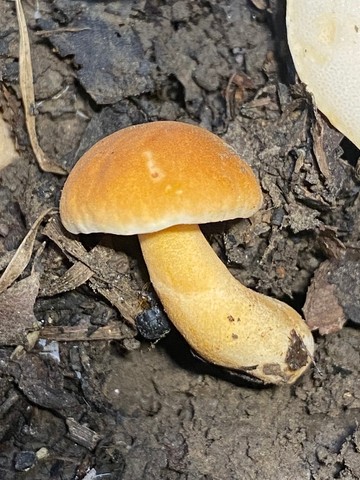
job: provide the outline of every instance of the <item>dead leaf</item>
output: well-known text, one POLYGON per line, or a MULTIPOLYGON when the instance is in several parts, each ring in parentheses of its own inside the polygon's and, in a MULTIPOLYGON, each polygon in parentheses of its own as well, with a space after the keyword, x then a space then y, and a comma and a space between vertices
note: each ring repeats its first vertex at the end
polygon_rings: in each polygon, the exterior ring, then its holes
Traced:
POLYGON ((0 170, 4 168, 8 165, 15 161, 19 156, 16 150, 14 141, 12 137, 11 137, 9 125, 4 121, 3 115, 0 115, 0 170))
POLYGON ((326 155, 324 148, 324 144, 323 139, 324 137, 323 120, 315 107, 314 108, 314 112, 315 120, 311 127, 311 133, 313 141, 313 151, 320 171, 325 179, 329 179, 331 174, 329 168, 326 155))
MULTIPOLYGON (((43 233, 55 243, 72 262, 79 261, 94 273, 91 277, 89 273, 89 283, 92 289, 102 295, 113 305, 118 309, 123 318, 127 321, 130 326, 135 327, 135 319, 141 310, 139 299, 139 292, 135 291, 131 286, 131 282, 126 274, 121 273, 122 268, 119 266, 121 253, 101 245, 97 245, 89 253, 78 240, 64 229, 57 217, 52 217, 44 228, 43 233)), ((73 283, 71 287, 76 288, 79 284, 73 283)))
POLYGON ((337 229, 333 227, 326 225, 320 225, 319 229, 318 242, 321 248, 328 258, 333 258, 339 260, 344 254, 345 250, 345 246, 337 236, 337 229))
POLYGON ((41 214, 34 223, 16 251, 14 255, 0 278, 0 293, 4 292, 21 274, 29 263, 33 250, 38 229, 45 216, 49 214, 54 209, 50 208, 41 214))
POLYGON ((324 335, 341 330, 346 320, 344 311, 337 298, 336 293, 337 289, 335 285, 330 283, 329 280, 334 267, 334 262, 330 260, 325 260, 316 271, 313 279, 308 289, 306 299, 303 309, 306 322, 311 330, 318 329, 320 334, 324 335))
POLYGON ((268 8, 268 4, 267 0, 251 0, 251 2, 254 6, 260 10, 266 10, 264 9, 268 8))
POLYGON ((47 283, 49 284, 42 287, 40 293, 41 296, 52 296, 72 290, 85 283, 93 276, 94 272, 87 266, 80 262, 76 262, 68 269, 64 275, 56 279, 52 279, 47 283))
POLYGON ((46 157, 38 142, 36 131, 36 125, 34 113, 35 99, 33 83, 33 75, 29 37, 24 12, 22 7, 21 0, 15 0, 17 16, 19 27, 19 71, 20 87, 25 114, 26 124, 32 148, 40 167, 43 171, 63 175, 68 173, 62 168, 46 157))
POLYGON ((33 273, 32 275, 16 283, 0 295, 0 345, 18 345, 23 344, 27 345, 27 334, 39 328, 39 324, 33 312, 34 305, 39 289, 39 274, 33 273))

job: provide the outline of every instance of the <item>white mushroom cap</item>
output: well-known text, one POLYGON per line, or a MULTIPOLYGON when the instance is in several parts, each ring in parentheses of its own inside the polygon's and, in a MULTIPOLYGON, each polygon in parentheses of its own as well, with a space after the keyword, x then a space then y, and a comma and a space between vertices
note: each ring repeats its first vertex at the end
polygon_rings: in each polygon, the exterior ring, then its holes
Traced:
POLYGON ((360 0, 287 0, 287 13, 286 17, 288 41, 290 49, 297 72, 300 78, 306 85, 309 92, 313 94, 316 104, 320 111, 326 115, 330 122, 360 149, 360 0))

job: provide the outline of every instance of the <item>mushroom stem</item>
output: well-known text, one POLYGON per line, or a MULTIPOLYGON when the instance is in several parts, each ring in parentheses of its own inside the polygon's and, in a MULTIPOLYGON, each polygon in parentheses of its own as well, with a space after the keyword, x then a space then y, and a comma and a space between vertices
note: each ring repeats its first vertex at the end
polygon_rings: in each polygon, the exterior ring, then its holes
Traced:
POLYGON ((171 321, 197 353, 209 362, 231 369, 244 371, 268 383, 293 383, 306 369, 311 362, 314 346, 312 334, 299 314, 286 304, 248 289, 236 280, 217 256, 201 232, 197 225, 178 225, 158 232, 139 235, 140 243, 151 281, 171 321))

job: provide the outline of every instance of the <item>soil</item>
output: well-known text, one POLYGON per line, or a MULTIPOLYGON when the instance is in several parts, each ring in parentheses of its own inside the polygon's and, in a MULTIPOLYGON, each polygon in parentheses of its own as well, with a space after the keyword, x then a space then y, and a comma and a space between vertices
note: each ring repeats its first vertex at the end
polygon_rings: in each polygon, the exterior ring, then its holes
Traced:
MULTIPOLYGON (((23 1, 29 31, 36 103, 34 109, 39 143, 48 158, 69 172, 83 152, 105 135, 129 125, 156 120, 178 120, 199 124, 224 138, 251 164, 259 178, 265 197, 263 209, 251 219, 204 226, 205 236, 236 278, 249 287, 285 301, 301 312, 302 306, 318 343, 313 366, 295 386, 267 387, 199 360, 168 322, 151 290, 136 238, 72 237, 60 228, 55 211, 45 215, 21 252, 28 251, 28 262, 18 253, 15 264, 20 268, 11 285, 0 297, 0 480, 128 480, 147 479, 188 480, 269 479, 315 480, 360 479, 360 441, 358 425, 360 418, 360 361, 359 182, 357 162, 360 153, 316 112, 311 98, 296 78, 286 43, 283 1, 149 0, 105 1, 79 0, 23 1), (42 326, 34 341, 27 335, 36 320, 42 326), (136 316, 141 326, 139 335, 133 323, 136 316)), ((0 172, 0 267, 4 270, 33 224, 47 209, 57 207, 65 176, 41 171, 34 156, 26 130, 19 83, 18 28, 14 1, 3 0, 0 7, 0 32, 1 111, 12 129, 20 157, 0 172)))

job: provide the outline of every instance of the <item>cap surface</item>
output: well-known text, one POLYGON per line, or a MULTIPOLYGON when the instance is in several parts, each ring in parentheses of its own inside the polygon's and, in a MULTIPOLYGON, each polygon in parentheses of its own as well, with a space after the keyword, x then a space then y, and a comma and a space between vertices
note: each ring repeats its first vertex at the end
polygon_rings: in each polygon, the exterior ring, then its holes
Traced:
POLYGON ((360 148, 360 90, 359 86, 360 70, 360 0, 287 0, 287 12, 286 16, 288 43, 298 75, 313 95, 317 106, 328 118, 332 124, 360 148))
POLYGON ((252 170, 225 142, 215 135, 199 127, 179 122, 162 121, 128 127, 103 139, 90 148, 76 164, 65 183, 60 202, 60 213, 62 222, 66 229, 73 233, 86 233, 101 232, 125 235, 154 232, 178 224, 197 224, 251 216, 260 208, 262 201, 261 190, 252 170))

